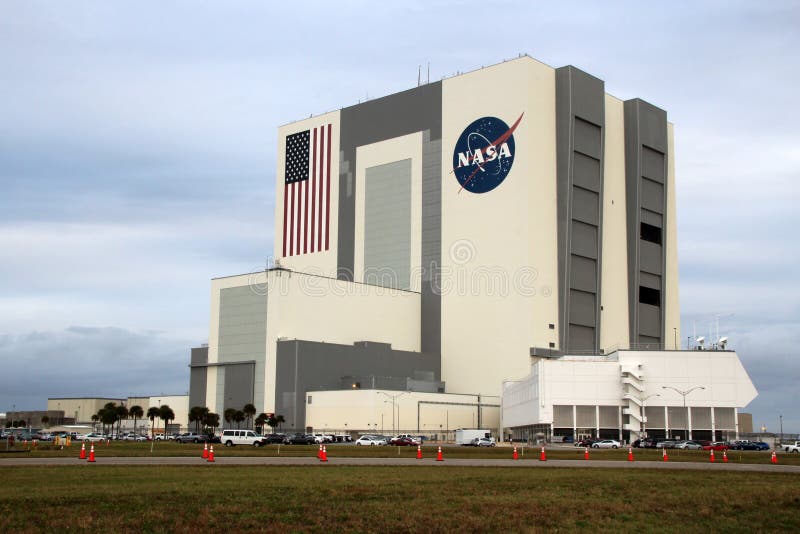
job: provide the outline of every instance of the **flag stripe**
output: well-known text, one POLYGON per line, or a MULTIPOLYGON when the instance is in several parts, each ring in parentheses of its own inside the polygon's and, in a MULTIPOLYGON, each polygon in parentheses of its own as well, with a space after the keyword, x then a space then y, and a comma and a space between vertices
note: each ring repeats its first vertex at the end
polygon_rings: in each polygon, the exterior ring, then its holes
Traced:
MULTIPOLYGON (((311 215, 310 219, 311 223, 310 234, 310 242, 311 252, 315 252, 315 230, 316 226, 314 223, 316 215, 316 196, 317 180, 316 169, 312 172, 311 187, 311 215)), ((313 139, 314 145, 316 148, 317 138, 317 130, 315 127, 313 139)))
POLYGON ((282 242, 283 256, 285 257, 287 254, 287 245, 286 247, 287 231, 286 225, 288 213, 287 212, 287 195, 285 190, 284 192, 283 215, 283 238, 282 242))
MULTIPOLYGON (((329 142, 327 149, 327 172, 326 195, 327 198, 326 203, 326 214, 325 237, 325 250, 329 250, 329 239, 330 229, 329 225, 330 221, 330 174, 331 146, 329 142)), ((332 126, 328 123, 328 137, 330 140, 332 126)))

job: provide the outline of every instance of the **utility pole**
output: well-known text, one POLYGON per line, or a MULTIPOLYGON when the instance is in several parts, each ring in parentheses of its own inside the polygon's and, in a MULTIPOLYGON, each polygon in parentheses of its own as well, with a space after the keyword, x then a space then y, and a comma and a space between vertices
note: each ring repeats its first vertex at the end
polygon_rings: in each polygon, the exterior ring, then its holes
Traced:
POLYGON ((687 440, 689 439, 688 420, 688 413, 686 409, 686 396, 693 391, 697 389, 705 389, 705 386, 695 386, 687 390, 683 391, 671 386, 662 386, 662 389, 670 389, 675 391, 683 397, 683 405, 685 420, 685 432, 684 439, 687 440))

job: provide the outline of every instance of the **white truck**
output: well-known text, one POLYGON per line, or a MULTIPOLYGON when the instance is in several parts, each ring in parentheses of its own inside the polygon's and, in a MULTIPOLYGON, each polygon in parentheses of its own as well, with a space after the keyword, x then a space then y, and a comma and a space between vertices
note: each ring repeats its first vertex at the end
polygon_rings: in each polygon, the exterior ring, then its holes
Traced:
POLYGON ((492 439, 491 431, 487 429, 457 429, 456 432, 455 444, 462 446, 471 446, 476 438, 487 438, 492 439))
POLYGON ((783 447, 785 452, 787 452, 800 453, 800 441, 796 441, 792 444, 785 444, 783 447))

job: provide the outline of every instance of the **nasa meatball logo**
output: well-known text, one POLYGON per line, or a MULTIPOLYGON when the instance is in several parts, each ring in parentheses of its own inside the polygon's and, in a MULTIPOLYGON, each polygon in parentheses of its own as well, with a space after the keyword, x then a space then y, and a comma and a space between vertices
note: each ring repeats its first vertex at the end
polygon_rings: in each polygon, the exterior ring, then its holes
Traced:
POLYGON ((513 165, 515 154, 515 142, 513 134, 524 116, 523 112, 510 128, 501 118, 488 116, 477 119, 464 129, 456 143, 453 155, 453 172, 462 189, 475 193, 486 193, 498 187, 507 177, 513 165))

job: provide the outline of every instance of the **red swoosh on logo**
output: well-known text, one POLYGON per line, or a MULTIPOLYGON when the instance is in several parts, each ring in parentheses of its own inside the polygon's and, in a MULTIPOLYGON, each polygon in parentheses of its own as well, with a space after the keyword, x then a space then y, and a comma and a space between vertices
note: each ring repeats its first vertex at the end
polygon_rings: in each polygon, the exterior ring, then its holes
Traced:
MULTIPOLYGON (((481 154, 485 154, 487 149, 491 146, 496 146, 504 142, 513 135, 514 132, 520 123, 524 115, 524 111, 510 128, 493 142, 480 150, 481 154)), ((479 166, 464 182, 458 192, 459 194, 475 175, 481 167, 479 166)), ((451 172, 455 172, 454 168, 451 172)))

